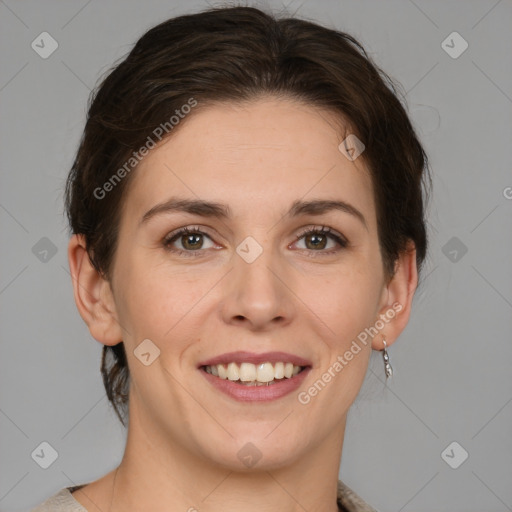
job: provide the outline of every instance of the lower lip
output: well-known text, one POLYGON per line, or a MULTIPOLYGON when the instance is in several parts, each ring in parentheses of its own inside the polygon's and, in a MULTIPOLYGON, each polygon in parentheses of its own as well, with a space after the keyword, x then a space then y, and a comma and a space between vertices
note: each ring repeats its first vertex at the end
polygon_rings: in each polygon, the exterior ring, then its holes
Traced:
POLYGON ((296 390, 304 380, 311 368, 307 367, 298 374, 290 378, 285 378, 277 380, 274 384, 258 386, 248 386, 229 380, 220 378, 208 373, 202 369, 199 370, 210 383, 222 392, 238 401, 269 401, 278 399, 296 390))

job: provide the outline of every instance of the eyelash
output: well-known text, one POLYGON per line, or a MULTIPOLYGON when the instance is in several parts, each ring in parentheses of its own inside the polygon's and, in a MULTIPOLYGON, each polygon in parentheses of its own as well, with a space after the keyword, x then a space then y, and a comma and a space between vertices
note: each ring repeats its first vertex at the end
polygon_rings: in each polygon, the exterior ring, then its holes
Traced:
MULTIPOLYGON (((320 253, 320 256, 325 256, 333 254, 349 246, 348 241, 342 236, 338 234, 328 227, 324 226, 320 228, 307 228, 302 231, 295 237, 294 244, 306 235, 319 233, 320 234, 326 235, 338 243, 340 248, 328 250, 321 250, 317 251, 313 250, 303 249, 302 250, 310 251, 309 257, 317 257, 316 253, 320 253)), ((195 234, 204 235, 211 239, 211 237, 206 233, 202 232, 198 226, 194 226, 192 227, 185 227, 169 234, 163 239, 162 244, 167 251, 173 252, 181 256, 192 257, 196 255, 196 253, 204 252, 204 249, 186 251, 179 249, 170 248, 170 244, 185 234, 195 234)))

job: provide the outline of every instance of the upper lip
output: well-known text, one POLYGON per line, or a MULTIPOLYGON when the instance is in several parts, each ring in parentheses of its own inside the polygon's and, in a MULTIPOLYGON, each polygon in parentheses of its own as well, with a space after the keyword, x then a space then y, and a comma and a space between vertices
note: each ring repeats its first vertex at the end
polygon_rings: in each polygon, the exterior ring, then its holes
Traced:
POLYGON ((296 355, 284 352, 279 352, 275 351, 262 353, 255 353, 244 351, 236 351, 219 355, 205 361, 199 363, 197 367, 208 366, 213 366, 219 364, 228 364, 232 362, 240 364, 245 362, 255 364, 259 364, 268 362, 273 364, 277 362, 292 363, 297 366, 311 366, 311 362, 303 358, 296 355))

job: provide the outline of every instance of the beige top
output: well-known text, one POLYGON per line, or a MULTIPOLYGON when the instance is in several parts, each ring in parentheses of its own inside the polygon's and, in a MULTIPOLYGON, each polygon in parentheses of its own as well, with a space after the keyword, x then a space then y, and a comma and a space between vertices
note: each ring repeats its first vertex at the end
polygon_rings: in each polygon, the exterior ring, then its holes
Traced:
MULTIPOLYGON (((75 499, 71 493, 87 484, 64 488, 30 511, 31 512, 87 512, 87 510, 75 499)), ((378 512, 364 501, 353 491, 340 480, 338 480, 338 492, 337 501, 340 512, 378 512)))

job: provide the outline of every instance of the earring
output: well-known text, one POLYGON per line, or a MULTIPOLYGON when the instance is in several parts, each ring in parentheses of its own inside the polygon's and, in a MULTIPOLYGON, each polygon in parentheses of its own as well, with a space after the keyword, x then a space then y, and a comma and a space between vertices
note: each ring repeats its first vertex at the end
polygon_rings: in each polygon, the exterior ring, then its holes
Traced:
POLYGON ((386 342, 384 336, 383 337, 383 342, 384 346, 383 353, 384 367, 385 369, 386 379, 392 376, 393 372, 392 368, 389 362, 389 358, 386 346, 386 342))

